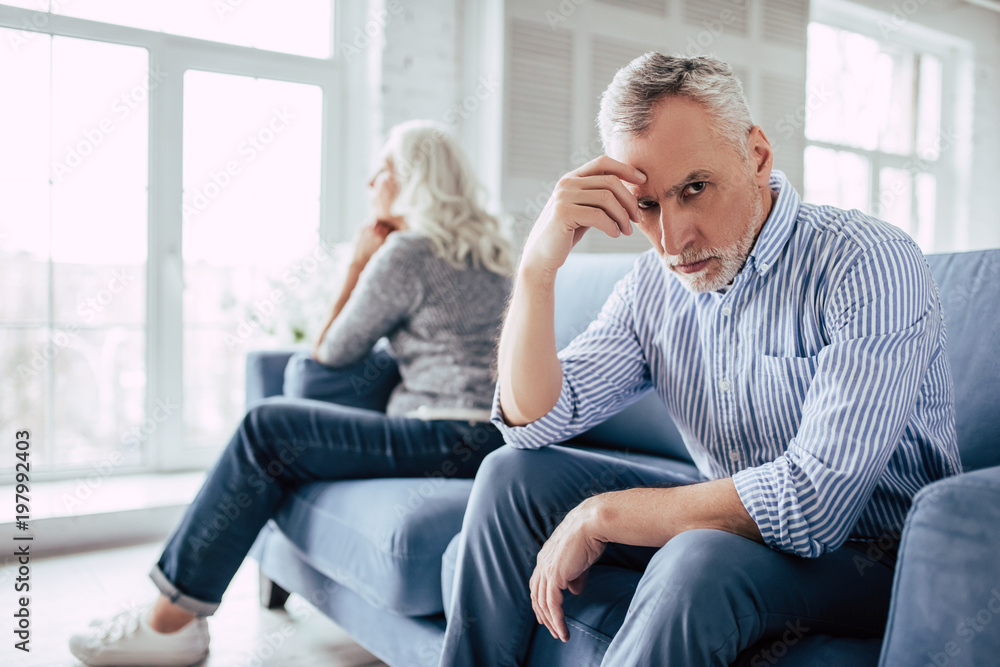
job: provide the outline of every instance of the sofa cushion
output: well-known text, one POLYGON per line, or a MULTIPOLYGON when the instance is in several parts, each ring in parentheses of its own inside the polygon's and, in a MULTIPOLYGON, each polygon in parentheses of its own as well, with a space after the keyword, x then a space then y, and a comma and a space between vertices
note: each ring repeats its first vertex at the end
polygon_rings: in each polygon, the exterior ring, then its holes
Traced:
MULTIPOLYGON (((554 319, 557 348, 561 349, 577 335, 585 331, 590 322, 597 317, 618 280, 630 271, 638 256, 634 254, 601 254, 571 253, 557 275, 554 319)), ((690 462, 690 457, 679 432, 655 392, 649 391, 626 409, 583 434, 582 438, 592 445, 664 456, 690 462)))
POLYGON ((947 348, 955 386, 955 405, 957 438, 964 466, 968 471, 1000 464, 1000 395, 1000 308, 1000 249, 975 252, 929 255, 927 260, 939 289, 948 337, 947 348))
POLYGON ((470 480, 406 479, 378 479, 309 484, 296 491, 283 506, 275 518, 276 525, 302 553, 302 557, 316 569, 356 593, 374 606, 407 616, 425 616, 442 612, 441 562, 443 554, 451 539, 459 532, 472 484, 470 480))

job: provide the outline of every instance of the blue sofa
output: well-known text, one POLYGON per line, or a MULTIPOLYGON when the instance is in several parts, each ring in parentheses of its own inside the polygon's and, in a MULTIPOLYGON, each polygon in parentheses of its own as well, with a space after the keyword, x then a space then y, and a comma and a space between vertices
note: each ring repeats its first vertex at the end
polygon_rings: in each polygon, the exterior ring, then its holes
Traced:
MULTIPOLYGON (((885 639, 845 639, 811 634, 751 647, 738 660, 739 665, 790 665, 978 666, 1000 664, 1000 250, 928 256, 928 262, 940 289, 948 330, 948 347, 956 389, 957 432, 966 473, 928 486, 918 493, 901 538, 889 623, 885 639)), ((332 618, 366 648, 393 667, 437 664, 454 570, 456 539, 472 482, 430 475, 419 479, 374 480, 311 484, 298 491, 261 533, 252 553, 260 564, 263 603, 278 607, 292 590, 332 618)), ((567 596, 566 609, 572 637, 564 646, 544 631, 536 632, 529 653, 528 665, 578 667, 598 664, 624 617, 640 572, 598 565, 581 597, 567 596)), ((620 414, 567 444, 603 448, 623 457, 657 457, 661 464, 698 476, 675 428, 652 393, 620 414)), ((616 280, 629 270, 635 255, 573 254, 557 278, 556 341, 562 347, 594 318, 616 280)), ((250 352, 247 362, 247 405, 282 392, 283 371, 291 352, 250 352)), ((376 383, 372 395, 387 394, 398 374, 359 367, 356 372, 376 383)))

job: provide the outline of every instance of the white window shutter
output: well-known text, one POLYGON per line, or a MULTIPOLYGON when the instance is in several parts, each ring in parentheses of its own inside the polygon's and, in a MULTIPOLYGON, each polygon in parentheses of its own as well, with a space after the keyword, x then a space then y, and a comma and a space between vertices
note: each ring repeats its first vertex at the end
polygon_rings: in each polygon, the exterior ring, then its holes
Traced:
MULTIPOLYGON (((684 55, 713 54, 728 61, 741 79, 755 121, 761 125, 775 149, 775 167, 785 171, 795 189, 802 191, 804 137, 806 36, 809 13, 809 0, 763 0, 757 3, 732 0, 598 0, 584 3, 568 0, 545 10, 530 0, 510 0, 506 3, 504 163, 501 201, 506 212, 515 218, 515 243, 522 243, 560 175, 600 153, 601 149, 595 122, 600 96, 617 70, 648 50, 684 55)), ((576 250, 588 252, 630 252, 650 247, 641 233, 614 240, 598 232, 588 232, 576 250)))

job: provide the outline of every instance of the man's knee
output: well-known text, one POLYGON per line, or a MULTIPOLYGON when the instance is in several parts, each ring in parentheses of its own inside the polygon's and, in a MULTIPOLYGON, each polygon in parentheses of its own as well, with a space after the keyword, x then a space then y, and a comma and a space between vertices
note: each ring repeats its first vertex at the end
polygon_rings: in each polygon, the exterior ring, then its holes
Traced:
POLYGON ((643 583, 649 583, 654 589, 665 585, 690 602, 701 596, 718 601, 724 589, 728 595, 734 594, 739 586, 740 576, 741 550, 746 547, 753 548, 762 546, 735 534, 713 529, 696 529, 680 533, 659 550, 650 562, 643 577, 643 583))
POLYGON ((474 489, 480 495, 486 494, 494 497, 499 494, 506 494, 513 488, 532 487, 533 470, 539 457, 539 451, 517 449, 510 446, 502 446, 485 457, 476 474, 474 489))

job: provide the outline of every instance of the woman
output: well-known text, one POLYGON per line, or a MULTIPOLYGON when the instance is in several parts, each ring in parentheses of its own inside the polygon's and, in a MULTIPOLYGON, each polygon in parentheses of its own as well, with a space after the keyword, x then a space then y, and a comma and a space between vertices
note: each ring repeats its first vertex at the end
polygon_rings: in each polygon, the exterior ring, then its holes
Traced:
POLYGON ((277 397, 264 401, 247 413, 150 574, 161 594, 150 608, 126 611, 71 638, 71 652, 86 664, 192 664, 208 654, 207 616, 212 614, 263 525, 298 486, 314 481, 382 477, 419 477, 450 459, 461 477, 473 477, 482 458, 502 444, 502 437, 488 421, 493 389, 491 362, 504 304, 510 290, 511 254, 497 222, 478 204, 479 186, 466 156, 442 126, 426 121, 413 121, 394 127, 379 159, 380 168, 369 183, 373 196, 373 219, 359 230, 347 279, 311 358, 296 356, 287 373, 287 394, 324 400, 277 397), (385 336, 395 361, 374 344, 385 336), (385 406, 386 386, 400 378, 385 406), (475 447, 458 447, 475 433, 475 447))

